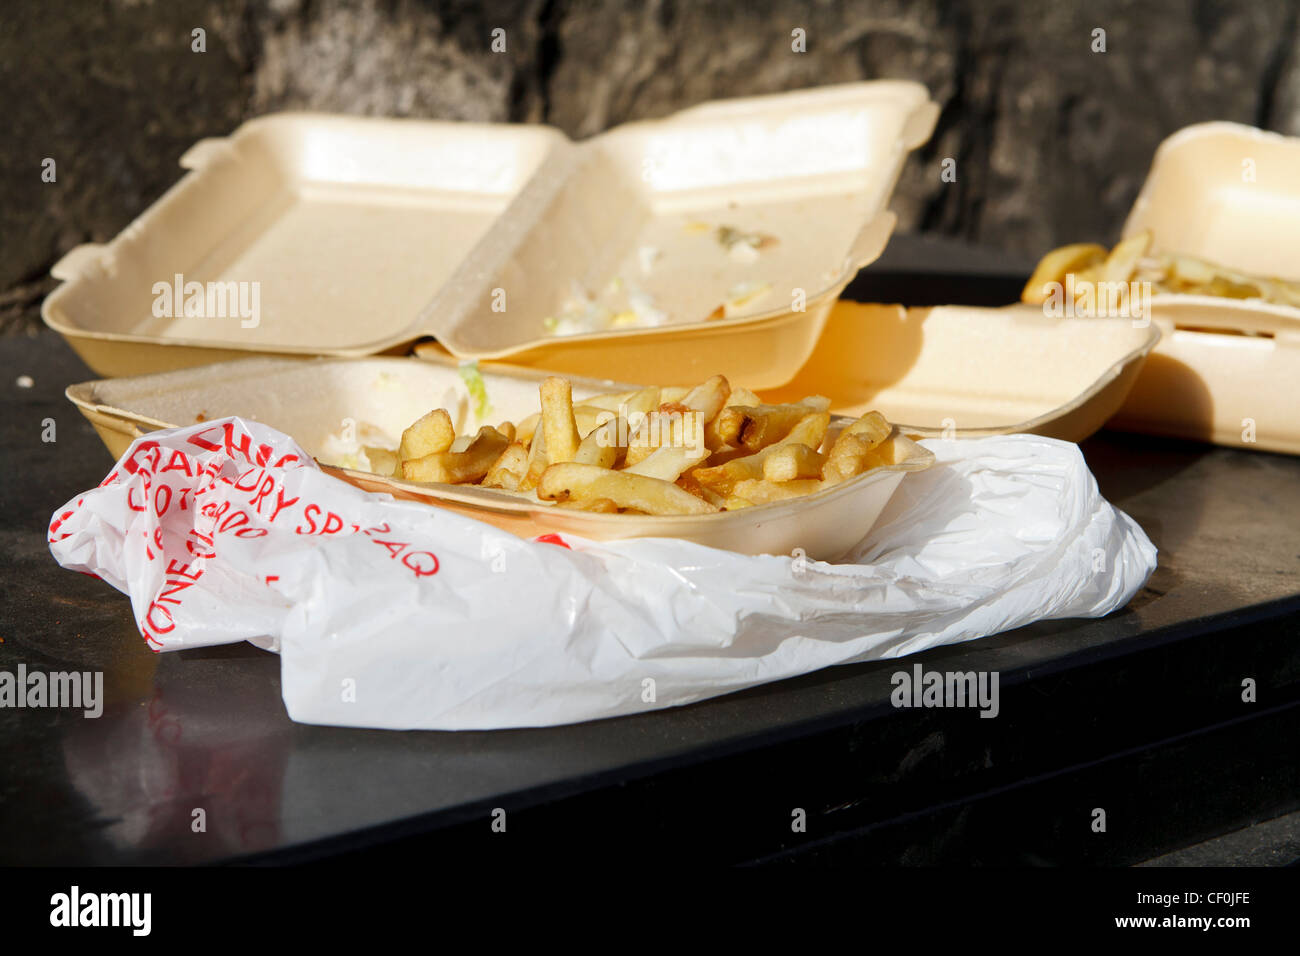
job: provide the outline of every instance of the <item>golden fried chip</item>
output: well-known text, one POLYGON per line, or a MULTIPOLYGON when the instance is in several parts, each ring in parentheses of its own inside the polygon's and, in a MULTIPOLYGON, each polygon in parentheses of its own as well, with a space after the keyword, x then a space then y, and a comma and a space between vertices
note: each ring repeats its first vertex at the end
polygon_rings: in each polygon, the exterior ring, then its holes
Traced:
POLYGON ((449 414, 446 409, 439 408, 431 411, 416 421, 403 432, 398 451, 398 457, 403 461, 409 459, 418 458, 448 450, 455 439, 455 430, 449 414))
POLYGON ((517 490, 528 467, 528 451, 521 442, 511 442, 489 468, 481 482, 482 486, 510 490, 517 490))
POLYGON ((835 444, 855 436, 864 440, 873 447, 888 438, 892 431, 892 426, 878 411, 870 411, 843 429, 839 434, 830 451, 831 456, 835 455, 835 444))
POLYGON ((843 437, 843 441, 837 441, 828 456, 822 474, 825 485, 830 486, 842 482, 879 466, 889 463, 884 455, 885 447, 884 443, 871 441, 861 434, 851 434, 843 437))
POLYGON ((702 514, 713 513, 718 509, 672 483, 655 478, 604 469, 597 466, 568 462, 552 465, 546 469, 538 486, 538 494, 543 500, 566 501, 606 498, 614 502, 621 509, 636 509, 651 515, 702 514))
POLYGON ((1050 251, 1039 262, 1020 295, 1023 302, 1033 304, 1042 304, 1048 299, 1049 293, 1047 286, 1052 283, 1063 283, 1067 273, 1076 273, 1080 270, 1099 263, 1106 259, 1107 251, 1103 246, 1091 243, 1081 243, 1064 246, 1050 251))
POLYGON ((541 425, 546 441, 547 452, 552 463, 572 462, 581 441, 574 416, 570 383, 565 379, 553 376, 544 380, 540 385, 541 411, 541 425))
POLYGON ((739 498, 756 505, 802 497, 816 492, 824 488, 821 479, 804 479, 781 482, 775 482, 762 479, 747 479, 736 483, 731 496, 739 498))
POLYGON ((826 456, 806 445, 795 443, 779 447, 766 457, 763 463, 763 476, 767 481, 786 482, 802 479, 819 478, 826 460, 826 456))
POLYGON ((464 451, 444 451, 404 461, 402 465, 402 474, 406 480, 426 482, 456 483, 477 482, 483 477, 509 444, 507 438, 491 426, 483 426, 475 437, 464 451))
POLYGON ((609 498, 597 498, 595 499, 576 499, 556 503, 557 507, 573 510, 595 513, 603 513, 610 514, 619 512, 617 504, 609 498))
POLYGON ((818 395, 797 403, 774 405, 761 404, 754 406, 729 406, 721 410, 717 420, 717 434, 724 444, 745 447, 756 451, 785 437, 798 422, 811 411, 825 411, 829 409, 830 400, 818 395))
POLYGON ((400 475, 400 460, 394 451, 380 447, 370 446, 362 446, 370 466, 370 473, 391 477, 400 475))

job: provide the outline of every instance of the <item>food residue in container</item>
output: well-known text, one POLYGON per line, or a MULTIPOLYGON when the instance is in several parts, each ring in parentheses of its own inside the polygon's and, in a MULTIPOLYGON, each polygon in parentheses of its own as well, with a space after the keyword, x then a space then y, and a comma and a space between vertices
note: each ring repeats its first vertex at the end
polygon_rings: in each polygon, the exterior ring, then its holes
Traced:
POLYGON ((728 299, 724 303, 729 313, 740 309, 767 294, 772 287, 770 282, 745 281, 734 286, 728 291, 728 299))
POLYGON ((657 307, 649 294, 639 290, 633 290, 628 295, 628 301, 640 325, 655 326, 664 324, 668 318, 668 314, 657 307))
MULTIPOLYGON (((658 266, 664 258, 663 248, 646 243, 635 248, 635 265, 625 264, 623 274, 615 274, 596 294, 577 281, 571 282, 569 292, 555 313, 543 319, 543 328, 551 335, 575 335, 630 328, 653 328, 680 321, 700 321, 692 308, 690 314, 671 312, 648 291, 627 278, 629 272, 638 272, 643 278, 659 273, 658 266)), ((779 240, 773 235, 732 225, 693 220, 682 223, 685 234, 711 237, 731 262, 747 266, 757 261, 763 251, 776 245, 779 240)), ((735 284, 721 297, 723 301, 706 316, 706 321, 732 316, 768 292, 770 283, 747 280, 735 284)), ((721 271, 716 269, 714 279, 723 279, 721 271)), ((704 252, 702 262, 710 261, 704 252)))
POLYGON ((728 291, 726 300, 705 317, 705 321, 713 321, 731 316, 740 311, 749 304, 761 298, 771 291, 772 287, 771 282, 746 281, 737 284, 728 291))
POLYGON ((470 397, 474 403, 475 414, 478 419, 483 419, 491 412, 491 406, 487 393, 487 387, 476 360, 468 360, 458 363, 458 372, 465 385, 470 397))
POLYGON ((569 335, 631 327, 652 327, 664 324, 670 319, 668 313, 659 306, 650 294, 616 277, 607 284, 603 297, 605 302, 600 301, 579 283, 573 282, 568 296, 562 304, 559 314, 542 320, 548 333, 556 335, 569 335))
POLYGON ((651 246, 642 246, 638 248, 638 264, 643 275, 649 275, 653 270, 655 264, 662 255, 661 249, 651 246))
POLYGON ((321 445, 321 452, 315 457, 323 464, 358 471, 375 471, 377 460, 394 456, 398 445, 384 430, 368 422, 357 423, 346 418, 341 428, 326 435, 321 445))
POLYGON ((1041 259, 1022 293, 1022 301, 1033 304, 1046 303, 1054 285, 1064 289, 1068 277, 1076 297, 1086 295, 1099 301, 1096 283, 1148 283, 1154 293, 1196 295, 1236 299, 1254 299, 1277 305, 1300 307, 1300 282, 1249 274, 1190 255, 1152 251, 1153 234, 1148 230, 1124 239, 1110 250, 1094 243, 1076 243, 1052 250, 1041 259))
POLYGON ((757 260, 761 250, 776 244, 778 240, 774 237, 763 233, 744 231, 732 226, 720 225, 715 232, 715 238, 733 261, 749 263, 757 260))

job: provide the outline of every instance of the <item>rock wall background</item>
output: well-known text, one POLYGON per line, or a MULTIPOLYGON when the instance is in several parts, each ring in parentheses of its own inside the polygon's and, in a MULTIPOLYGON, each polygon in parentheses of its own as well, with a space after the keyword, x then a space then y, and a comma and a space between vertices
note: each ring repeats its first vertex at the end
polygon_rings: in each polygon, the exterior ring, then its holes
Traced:
POLYGON ((181 176, 177 158, 199 137, 228 134, 246 118, 278 109, 308 109, 378 115, 550 123, 579 138, 628 120, 656 117, 704 100, 870 78, 909 78, 925 83, 944 109, 935 136, 909 163, 894 202, 904 229, 958 236, 1033 257, 1052 245, 1082 239, 1114 241, 1160 140, 1181 126, 1221 118, 1300 135, 1300 5, 1291 0, 1232 3, 1207 0, 1025 0, 806 2, 783 0, 481 0, 59 0, 5 0, 0 18, 0 325, 12 329, 33 320, 53 261, 78 242, 109 240, 181 176), (957 182, 941 182, 940 163, 957 159, 957 182), (791 30, 806 30, 807 52, 791 52, 791 30), (491 52, 491 33, 506 29, 507 52, 491 52), (1094 28, 1106 30, 1106 53, 1092 52, 1094 28), (56 160, 57 181, 40 179, 45 158, 56 160), (206 52, 192 51, 193 29, 205 29, 206 52))

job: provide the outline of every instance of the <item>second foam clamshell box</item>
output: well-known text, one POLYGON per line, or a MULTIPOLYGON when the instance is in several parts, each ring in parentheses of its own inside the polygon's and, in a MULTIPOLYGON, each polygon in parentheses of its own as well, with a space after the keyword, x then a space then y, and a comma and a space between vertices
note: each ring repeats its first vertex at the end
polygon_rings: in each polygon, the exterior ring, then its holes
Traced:
MULTIPOLYGON (((1156 294, 1151 301, 1152 318, 1164 335, 1112 425, 1116 427, 1254 449, 1300 454, 1300 308, 1255 300, 1184 294, 1156 294)), ((1182 253, 1251 274, 1300 281, 1300 140, 1234 123, 1214 122, 1189 126, 1168 137, 1156 151, 1149 174, 1122 230, 1125 238, 1149 229, 1152 234, 1152 250, 1182 253)))
POLYGON ((46 301, 42 315, 100 375, 124 375, 186 367, 257 353, 345 356, 405 352, 417 340, 432 335, 457 358, 493 359, 560 372, 631 381, 683 383, 719 372, 754 389, 788 383, 811 354, 836 299, 858 269, 878 258, 896 222, 887 205, 908 152, 929 138, 938 112, 923 86, 911 82, 877 81, 701 105, 663 120, 628 124, 576 145, 548 127, 277 114, 246 123, 229 138, 200 141, 181 160, 192 171, 108 245, 75 248, 51 271, 65 282, 46 301), (154 316, 155 283, 258 282, 260 313, 257 327, 244 327, 239 317, 154 316), (598 296, 613 287, 665 324, 552 335, 547 327, 575 296, 575 288, 598 296), (734 235, 771 237, 756 254, 732 255, 721 240, 734 235))

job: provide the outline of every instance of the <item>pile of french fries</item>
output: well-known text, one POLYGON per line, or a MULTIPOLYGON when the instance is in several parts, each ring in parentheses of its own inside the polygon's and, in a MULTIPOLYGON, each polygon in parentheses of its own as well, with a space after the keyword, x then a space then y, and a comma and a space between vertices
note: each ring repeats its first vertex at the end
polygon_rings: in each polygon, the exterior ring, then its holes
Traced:
POLYGON ((1282 279, 1253 276, 1187 255, 1151 252, 1152 233, 1146 230, 1120 242, 1108 252, 1103 246, 1089 243, 1070 244, 1051 251, 1040 260, 1022 293, 1022 302, 1040 304, 1048 300, 1050 283, 1063 283, 1067 273, 1074 276, 1073 288, 1078 296, 1085 286, 1099 282, 1150 282, 1153 292, 1192 294, 1244 299, 1258 299, 1277 304, 1300 307, 1300 283, 1282 279))
POLYGON ((573 401, 570 381, 550 376, 540 384, 540 411, 520 421, 483 426, 476 434, 457 436, 447 409, 434 409, 404 430, 397 451, 366 447, 372 471, 410 481, 476 485, 588 512, 660 515, 699 515, 762 505, 814 493, 891 462, 889 441, 893 428, 878 412, 868 412, 827 441, 830 424, 829 400, 818 395, 790 404, 765 404, 750 390, 732 387, 720 374, 692 388, 648 388, 573 401))

